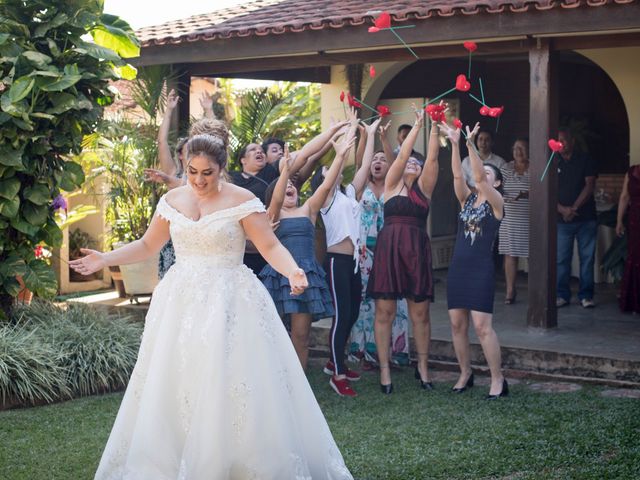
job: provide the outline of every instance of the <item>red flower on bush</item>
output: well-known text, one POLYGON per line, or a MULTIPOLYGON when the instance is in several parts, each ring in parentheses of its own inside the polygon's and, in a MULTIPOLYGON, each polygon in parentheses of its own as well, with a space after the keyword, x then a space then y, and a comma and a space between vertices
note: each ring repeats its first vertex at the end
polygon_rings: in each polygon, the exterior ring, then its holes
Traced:
POLYGON ((43 247, 40 245, 39 245, 35 247, 34 252, 35 258, 37 258, 38 259, 43 257, 43 247))

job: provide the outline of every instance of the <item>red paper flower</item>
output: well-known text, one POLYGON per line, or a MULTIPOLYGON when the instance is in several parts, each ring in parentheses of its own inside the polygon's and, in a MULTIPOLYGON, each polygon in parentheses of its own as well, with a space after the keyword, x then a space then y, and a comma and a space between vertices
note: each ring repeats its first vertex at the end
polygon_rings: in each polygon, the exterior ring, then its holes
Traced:
POLYGON ((456 81, 455 88, 460 91, 466 92, 470 90, 471 86, 470 82, 468 82, 465 75, 461 74, 457 76, 456 81))
POLYGON ((388 106, 382 105, 378 105, 377 108, 378 114, 382 117, 384 117, 392 114, 388 106))
POLYGON ((443 105, 430 104, 426 106, 425 111, 430 117, 432 121, 437 122, 441 122, 445 121, 445 116, 444 112, 446 107, 443 105))
POLYGON ((384 11, 375 19, 374 24, 378 29, 387 29, 391 27, 391 18, 389 13, 385 11, 384 11))
POLYGON ((477 50, 477 45, 475 42, 467 41, 463 43, 464 48, 470 52, 471 53, 477 50))
POLYGON ((461 121, 460 120, 456 118, 453 122, 454 126, 458 129, 461 129, 463 125, 461 121))
POLYGON ((561 151, 563 147, 563 143, 554 139, 549 139, 548 141, 548 145, 550 149, 554 152, 559 152, 561 151))
POLYGON ((504 110, 504 106, 499 106, 501 107, 494 107, 489 109, 488 115, 491 117, 495 118, 500 117, 504 110))
POLYGON ((370 65, 369 72, 370 77, 373 78, 376 76, 376 71, 374 66, 372 65, 370 65))
POLYGON ((340 102, 344 102, 345 96, 345 95, 344 91, 341 91, 340 95, 339 99, 340 97, 340 102))
POLYGON ((362 107, 362 104, 357 101, 351 94, 348 94, 347 97, 348 103, 350 107, 353 107, 357 109, 362 107))
POLYGON ((487 116, 489 113, 490 108, 486 106, 482 106, 479 111, 479 113, 483 116, 487 116))

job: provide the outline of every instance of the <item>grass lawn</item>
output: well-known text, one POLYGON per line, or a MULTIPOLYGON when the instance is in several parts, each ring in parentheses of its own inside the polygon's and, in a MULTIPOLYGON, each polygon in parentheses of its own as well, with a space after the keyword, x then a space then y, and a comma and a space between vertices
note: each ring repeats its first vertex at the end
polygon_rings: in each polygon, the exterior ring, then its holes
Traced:
MULTIPOLYGON (((449 393, 450 383, 437 383, 434 392, 419 391, 412 370, 394 373, 395 392, 390 396, 380 395, 375 374, 367 373, 355 386, 360 395, 354 399, 339 398, 330 389, 327 378, 316 365, 308 376, 345 459, 355 478, 360 480, 387 479, 640 479, 640 400, 600 397, 601 387, 585 387, 578 392, 553 394, 532 392, 525 383, 511 387, 511 397, 494 402, 484 401, 487 387, 475 387, 461 396, 449 393)), ((122 394, 96 396, 44 407, 0 412, 0 480, 80 480, 92 478, 118 408, 122 394)))

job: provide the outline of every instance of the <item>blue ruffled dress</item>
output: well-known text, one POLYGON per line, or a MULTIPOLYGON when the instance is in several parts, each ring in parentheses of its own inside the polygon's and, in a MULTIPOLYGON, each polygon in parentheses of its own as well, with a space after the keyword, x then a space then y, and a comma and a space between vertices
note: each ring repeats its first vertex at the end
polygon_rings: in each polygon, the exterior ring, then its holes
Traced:
POLYGON ((305 271, 309 285, 302 295, 294 296, 290 294, 290 285, 288 279, 280 274, 268 264, 258 275, 269 292, 276 306, 278 313, 283 316, 293 313, 311 313, 314 321, 334 315, 334 310, 328 286, 325 279, 325 272, 317 261, 315 255, 315 227, 307 217, 293 217, 289 218, 282 218, 278 227, 275 232, 279 240, 291 254, 298 265, 305 271))

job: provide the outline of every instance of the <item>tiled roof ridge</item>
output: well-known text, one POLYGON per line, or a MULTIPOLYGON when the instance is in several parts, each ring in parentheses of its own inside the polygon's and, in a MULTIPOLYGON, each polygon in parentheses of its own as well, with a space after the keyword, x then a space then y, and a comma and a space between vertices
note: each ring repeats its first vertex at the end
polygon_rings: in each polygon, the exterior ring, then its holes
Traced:
POLYGON ((329 0, 256 0, 249 3, 140 29, 136 32, 141 42, 142 47, 238 37, 275 35, 291 32, 295 33, 310 30, 336 29, 348 26, 360 26, 372 22, 376 11, 389 11, 395 24, 416 20, 422 20, 434 17, 450 17, 456 15, 473 15, 481 13, 525 13, 529 11, 543 11, 557 8, 572 9, 583 7, 599 7, 609 4, 632 4, 639 0, 484 0, 476 1, 454 0, 434 0, 376 1, 354 0, 333 1, 329 0))

